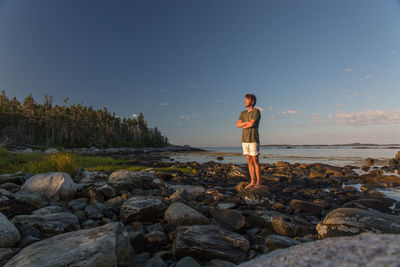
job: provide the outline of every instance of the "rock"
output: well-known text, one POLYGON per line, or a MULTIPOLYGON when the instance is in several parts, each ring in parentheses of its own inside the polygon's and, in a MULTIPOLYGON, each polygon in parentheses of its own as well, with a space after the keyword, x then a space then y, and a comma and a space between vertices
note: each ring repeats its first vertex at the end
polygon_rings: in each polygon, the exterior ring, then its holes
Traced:
POLYGON ((201 186, 183 185, 177 184, 168 184, 168 189, 175 191, 182 189, 183 189, 190 195, 198 196, 199 195, 203 194, 205 191, 205 189, 201 186))
POLYGON ((246 223, 246 219, 239 210, 232 210, 226 209, 228 210, 216 209, 211 209, 210 212, 213 217, 224 224, 228 225, 234 229, 234 230, 238 230, 243 227, 246 223))
POLYGON ((139 171, 119 170, 112 173, 109 177, 108 182, 112 187, 118 191, 130 191, 137 188, 147 189, 151 189, 151 183, 156 177, 153 172, 139 171))
POLYGON ((218 203, 217 206, 219 209, 228 209, 235 208, 236 206, 236 204, 234 203, 229 202, 227 203, 218 203))
POLYGON ((14 195, 17 200, 21 200, 25 202, 30 204, 38 209, 48 205, 48 201, 41 194, 36 192, 31 192, 19 191, 14 194, 14 195))
POLYGON ((31 213, 34 215, 44 215, 49 214, 62 212, 63 211, 61 207, 59 206, 49 206, 36 210, 31 213))
POLYGON ((79 211, 84 211, 87 205, 87 200, 84 198, 80 198, 69 202, 68 204, 68 208, 72 210, 74 212, 79 211))
POLYGON ((116 194, 113 188, 110 186, 106 184, 99 188, 98 189, 103 195, 106 199, 109 199, 115 197, 116 194))
POLYGON ((273 250, 281 248, 285 248, 296 245, 300 244, 302 243, 291 238, 283 236, 273 234, 268 236, 265 242, 267 247, 271 250, 273 250))
POLYGON ((134 196, 123 203, 120 209, 120 215, 124 222, 128 223, 134 221, 151 221, 158 218, 162 216, 162 212, 165 207, 161 197, 147 196, 134 196))
POLYGON ((49 266, 77 266, 100 267, 124 265, 129 266, 132 264, 132 256, 133 252, 129 242, 128 234, 121 223, 111 223, 100 227, 61 234, 35 243, 23 249, 6 264, 7 267, 18 266, 44 267, 49 266))
POLYGON ((125 199, 122 197, 118 196, 108 200, 108 201, 105 202, 105 205, 108 206, 115 208, 118 208, 118 210, 123 203, 124 203, 125 199))
POLYGON ((375 162, 375 160, 371 158, 367 158, 366 160, 367 166, 373 166, 375 162))
POLYGON ((8 183, 21 184, 21 180, 24 175, 24 173, 22 172, 16 172, 18 173, 8 174, 4 174, 0 175, 0 184, 8 183))
POLYGON ((57 149, 53 148, 49 148, 45 150, 44 153, 46 154, 50 154, 59 152, 57 149))
POLYGON ((323 210, 323 206, 309 202, 296 199, 293 199, 289 204, 292 209, 296 211, 294 212, 304 212, 311 213, 317 216, 320 216, 323 210))
POLYGON ((153 256, 153 257, 147 260, 144 265, 146 267, 168 267, 168 265, 161 257, 157 256, 153 256))
POLYGON ((247 253, 249 249, 249 241, 241 235, 234 233, 216 225, 194 225, 192 226, 182 226, 177 228, 175 238, 173 242, 172 251, 175 256, 191 256, 197 258, 211 259, 216 258, 223 259, 237 263, 244 261, 247 257, 247 253))
POLYGON ((300 218, 274 211, 265 211, 260 214, 264 221, 264 227, 271 229, 277 234, 289 237, 303 236, 309 234, 313 233, 314 229, 314 225, 300 218))
POLYGON ((0 212, 0 248, 2 248, 13 247, 19 240, 21 236, 17 228, 0 212))
POLYGON ((15 192, 19 191, 21 186, 14 183, 7 182, 3 184, 0 187, 0 188, 5 189, 8 191, 12 192, 10 193, 15 193, 15 192))
POLYGON ((281 161, 278 161, 273 164, 277 167, 284 168, 286 168, 290 167, 290 163, 281 161))
POLYGON ((51 235, 63 233, 68 231, 72 231, 76 230, 80 228, 78 218, 73 214, 65 212, 59 212, 61 213, 56 213, 41 215, 19 215, 14 217, 13 221, 15 225, 22 224, 27 224, 32 226, 44 233, 51 235))
POLYGON ((164 232, 157 231, 153 231, 151 232, 146 234, 145 237, 146 241, 149 243, 156 243, 163 244, 165 245, 169 243, 169 239, 168 238, 164 232))
POLYGON ((188 256, 181 258, 175 265, 175 267, 201 267, 201 265, 193 258, 189 256, 188 256))
POLYGON ((198 225, 203 224, 207 224, 208 220, 205 216, 189 206, 185 204, 179 202, 175 202, 169 206, 164 215, 164 218, 170 226, 192 225, 196 224, 198 225))
POLYGON ((50 200, 67 200, 72 199, 76 191, 75 184, 69 174, 60 172, 52 172, 48 173, 40 174, 34 176, 30 178, 25 182, 21 188, 21 191, 38 193, 44 196, 50 200))
POLYGON ((285 249, 279 249, 238 266, 243 267, 251 267, 274 266, 280 267, 287 266, 298 266, 300 267, 311 266, 397 266, 400 262, 400 239, 398 235, 366 233, 356 236, 331 238, 305 243, 285 249))
POLYGON ((18 251, 20 249, 16 248, 0 248, 0 266, 4 266, 4 264, 10 260, 18 251))
POLYGON ((224 157, 220 156, 219 155, 216 159, 220 161, 224 160, 224 157))
POLYGON ((233 166, 229 171, 226 176, 228 177, 226 178, 248 178, 247 172, 245 171, 241 168, 237 166, 233 166))
POLYGON ((237 265, 231 262, 223 260, 218 259, 214 259, 210 261, 209 264, 212 267, 233 267, 237 266, 237 265))
POLYGON ((96 203, 91 204, 87 206, 86 206, 85 210, 87 214, 88 218, 93 219, 100 219, 104 217, 103 213, 102 213, 105 207, 104 205, 99 202, 94 202, 96 203))
POLYGON ((187 191, 183 188, 177 190, 172 194, 170 195, 168 199, 173 202, 179 201, 183 201, 191 199, 191 197, 187 191))
POLYGON ((389 233, 400 234, 400 216, 391 215, 372 210, 366 210, 354 208, 338 208, 328 213, 323 221, 317 225, 318 236, 321 238, 338 236, 349 235, 355 235, 364 232, 389 233))

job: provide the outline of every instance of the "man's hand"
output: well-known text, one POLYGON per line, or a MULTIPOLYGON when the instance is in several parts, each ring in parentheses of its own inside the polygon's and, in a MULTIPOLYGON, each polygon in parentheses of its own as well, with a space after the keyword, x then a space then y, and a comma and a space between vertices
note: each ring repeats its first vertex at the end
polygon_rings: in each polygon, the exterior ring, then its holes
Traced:
POLYGON ((250 128, 252 128, 254 125, 255 124, 255 120, 252 120, 248 122, 243 122, 240 120, 239 119, 236 125, 236 127, 245 129, 250 128))

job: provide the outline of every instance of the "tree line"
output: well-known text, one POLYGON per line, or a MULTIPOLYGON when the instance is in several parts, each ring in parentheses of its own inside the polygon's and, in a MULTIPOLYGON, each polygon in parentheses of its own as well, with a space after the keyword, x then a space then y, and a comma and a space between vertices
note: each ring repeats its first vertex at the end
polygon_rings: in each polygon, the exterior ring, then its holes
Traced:
POLYGON ((28 147, 51 146, 60 146, 69 148, 76 147, 102 146, 107 147, 134 146, 143 146, 162 147, 168 145, 168 140, 156 127, 153 129, 148 127, 141 112, 137 118, 120 118, 114 113, 111 114, 106 108, 96 110, 91 106, 85 106, 81 104, 68 105, 68 98, 64 99, 64 105, 53 105, 53 97, 46 95, 45 94, 43 104, 38 104, 30 94, 25 98, 23 102, 20 102, 14 97, 10 100, 3 89, 0 96, 0 146, 11 147, 28 147))

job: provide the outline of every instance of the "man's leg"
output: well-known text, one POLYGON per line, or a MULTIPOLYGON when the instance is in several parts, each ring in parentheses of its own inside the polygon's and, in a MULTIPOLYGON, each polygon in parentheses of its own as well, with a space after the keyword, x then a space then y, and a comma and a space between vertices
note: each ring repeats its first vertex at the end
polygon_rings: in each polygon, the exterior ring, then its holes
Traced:
POLYGON ((246 190, 248 188, 255 185, 255 170, 252 158, 252 156, 248 155, 246 155, 248 164, 249 171, 251 179, 251 180, 250 184, 245 187, 246 190))
POLYGON ((256 178, 257 178, 257 180, 255 184, 255 186, 256 188, 260 186, 260 167, 258 158, 258 154, 257 156, 251 156, 251 159, 253 163, 253 166, 256 178))

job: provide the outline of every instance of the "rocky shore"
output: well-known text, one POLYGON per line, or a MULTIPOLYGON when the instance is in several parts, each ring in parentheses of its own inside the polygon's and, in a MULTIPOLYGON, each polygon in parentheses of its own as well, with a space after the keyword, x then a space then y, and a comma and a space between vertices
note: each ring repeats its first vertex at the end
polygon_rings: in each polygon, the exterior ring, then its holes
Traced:
POLYGON ((277 162, 273 164, 262 164, 262 186, 258 189, 244 189, 249 180, 246 165, 221 164, 214 162, 201 164, 194 162, 185 163, 152 161, 148 170, 135 172, 126 170, 95 172, 80 169, 72 177, 65 173, 26 174, 22 172, 11 174, 0 175, 0 265, 11 266, 232 266, 238 264, 245 266, 309 266, 313 265, 334 266, 342 265, 397 266, 400 262, 400 203, 375 190, 376 187, 400 188, 400 178, 385 173, 400 169, 400 157, 399 152, 389 165, 381 168, 363 167, 365 174, 358 174, 353 166, 338 167, 322 164, 290 164, 286 162, 277 162), (177 168, 190 167, 196 170, 196 174, 185 174, 177 168), (170 172, 155 172, 153 168, 168 167, 178 170, 170 172), (351 185, 361 183, 361 191, 351 185))

